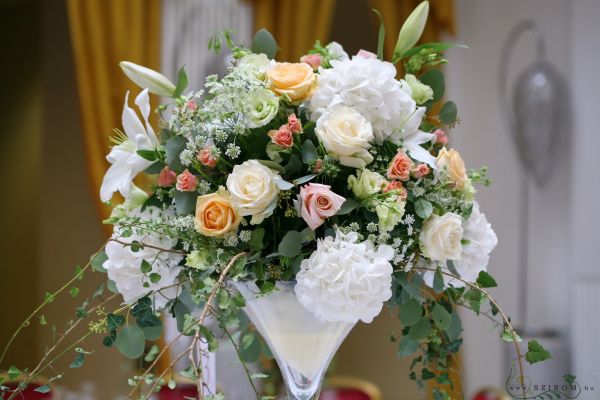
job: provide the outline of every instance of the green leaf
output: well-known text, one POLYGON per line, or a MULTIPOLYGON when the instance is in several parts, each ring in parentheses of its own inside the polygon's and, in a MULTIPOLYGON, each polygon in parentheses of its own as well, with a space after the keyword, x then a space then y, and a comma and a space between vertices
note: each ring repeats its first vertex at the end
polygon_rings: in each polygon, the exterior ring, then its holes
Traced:
POLYGON ((449 125, 453 124, 457 118, 457 108, 455 103, 451 101, 447 101, 442 107, 439 113, 439 118, 444 124, 449 125))
POLYGON ((172 379, 170 379, 167 384, 168 388, 172 390, 176 388, 176 381, 172 379))
POLYGON ((79 293, 79 288, 77 287, 74 287, 70 288, 70 293, 73 298, 75 298, 79 293))
POLYGON ((177 328, 179 332, 183 332, 183 328, 185 317, 185 315, 187 315, 191 313, 190 309, 185 303, 181 301, 177 301, 173 308, 172 309, 173 314, 175 315, 177 326, 177 328))
POLYGON ((522 338, 515 332, 513 331, 511 334, 511 330, 507 327, 505 327, 502 332, 501 335, 502 340, 503 340, 510 343, 513 342, 521 342, 522 338), (514 333, 514 338, 513 336, 514 333))
POLYGON ((104 346, 108 347, 112 347, 113 346, 116 339, 116 330, 111 330, 108 335, 104 337, 102 342, 104 346))
POLYGON ((281 174, 285 174, 286 171, 285 168, 278 163, 270 160, 256 160, 259 162, 263 165, 267 167, 275 170, 281 174))
POLYGON ((380 22, 380 24, 378 34, 377 52, 377 56, 379 60, 383 60, 384 58, 384 52, 385 30, 384 21, 381 14, 378 10, 374 9, 372 11, 376 13, 379 18, 380 22))
POLYGON ((265 233, 265 229, 263 228, 259 228, 253 231, 252 230, 251 237, 249 243, 251 250, 257 252, 263 249, 263 241, 265 233))
POLYGON ((413 353, 417 350, 420 341, 412 340, 410 338, 406 336, 401 339, 401 340, 399 344, 398 356, 403 357, 407 356, 413 353))
POLYGON ((445 307, 438 303, 436 303, 433 308, 432 313, 432 318, 436 326, 440 329, 446 331, 451 325, 452 319, 451 314, 447 311, 445 307))
POLYGON ((301 185, 313 179, 318 175, 315 174, 310 174, 296 179, 291 182, 295 185, 301 185))
POLYGON ((476 282, 480 287, 485 288, 497 287, 497 284, 495 280, 490 274, 485 271, 481 271, 476 281, 476 282))
POLYGON ((526 360, 531 364, 539 362, 552 358, 552 355, 540 344, 535 340, 530 340, 528 343, 528 351, 525 356, 526 360))
POLYGON ((184 168, 181 163, 180 156, 181 152, 186 148, 187 142, 185 138, 181 136, 172 136, 167 142, 165 146, 166 158, 168 164, 170 168, 176 171, 182 171, 184 168))
POLYGON ((141 327, 156 326, 162 325, 161 320, 155 314, 152 305, 152 301, 149 297, 145 297, 138 300, 138 302, 131 310, 132 315, 136 318, 137 325, 141 327))
POLYGON ((277 52, 278 48, 276 41, 271 33, 267 30, 263 28, 256 33, 252 41, 251 45, 251 49, 253 53, 262 53, 266 55, 269 59, 274 59, 277 52))
POLYGON ((261 353, 260 341, 255 333, 248 333, 243 336, 241 345, 240 346, 240 357, 243 362, 250 363, 257 361, 261 353))
POLYGON ((292 154, 289 159, 288 164, 284 167, 286 173, 291 175, 299 172, 302 168, 302 162, 300 158, 296 155, 292 154))
POLYGON ((460 336, 462 332, 462 323, 460 317, 456 311, 453 311, 451 315, 451 321, 450 326, 446 329, 446 333, 448 336, 451 342, 457 340, 460 336))
POLYGON ((576 377, 575 375, 569 374, 564 374, 563 377, 566 383, 571 384, 575 381, 576 377))
POLYGON ((254 373, 250 375, 251 379, 265 379, 269 377, 269 375, 268 374, 260 373, 254 373))
POLYGON ((357 201, 351 198, 346 198, 346 199, 336 214, 337 215, 344 215, 349 213, 360 206, 362 204, 357 201))
POLYGON ((478 290, 476 289, 471 289, 464 294, 464 298, 469 302, 470 306, 477 315, 479 315, 480 309, 482 304, 484 303, 485 299, 484 295, 478 290))
POLYGON ((176 98, 180 97, 184 90, 187 88, 188 84, 188 78, 184 66, 183 66, 179 69, 178 74, 178 78, 176 87, 172 97, 176 98))
POLYGON ((152 283, 156 283, 160 281, 161 279, 161 275, 157 273, 150 273, 149 276, 150 280, 152 283))
POLYGON ((427 219, 432 213, 433 211, 433 207, 432 203, 427 200, 420 198, 416 200, 414 204, 415 212, 419 217, 423 219, 427 219))
POLYGON ((174 195, 175 205, 177 210, 179 214, 185 215, 189 215, 194 214, 196 207, 197 198, 198 198, 197 194, 193 192, 188 192, 176 191, 174 195))
POLYGON ((465 45, 452 43, 440 42, 436 42, 432 43, 428 43, 414 47, 408 50, 402 54, 402 58, 408 58, 424 50, 431 53, 436 52, 442 52, 450 48, 457 47, 468 49, 470 48, 465 45))
POLYGON ((433 91, 433 97, 432 102, 436 102, 440 100, 444 96, 445 90, 445 81, 443 73, 438 69, 431 69, 420 76, 419 80, 424 84, 430 86, 433 91))
POLYGON ((160 348, 157 346, 159 345, 154 344, 146 354, 144 357, 144 361, 148 363, 154 361, 158 355, 160 351, 160 348))
POLYGON ((47 324, 47 322, 44 315, 41 315, 37 318, 39 318, 39 322, 42 326, 47 324))
POLYGON ((22 373, 20 369, 19 369, 15 366, 10 366, 8 370, 8 375, 10 380, 14 380, 18 378, 21 374, 22 373))
POLYGON ((115 343, 118 350, 127 357, 133 359, 138 358, 144 353, 145 341, 144 333, 141 328, 135 325, 125 325, 117 334, 115 343))
POLYGON ((107 329, 110 331, 114 330, 119 327, 125 323, 125 319, 123 316, 115 314, 109 313, 107 316, 107 329))
POLYGON ((420 320, 423 313, 422 307, 420 303, 414 299, 410 299, 409 301, 399 307, 399 318, 404 326, 412 326, 420 320))
POLYGON ((208 345, 208 348, 209 352, 215 352, 218 348, 218 342, 213 333, 206 327, 202 325, 200 327, 200 331, 202 335, 206 340, 208 345))
POLYGON ((440 293, 444 290, 445 286, 443 277, 441 272, 438 268, 435 272, 433 282, 433 289, 436 293, 440 293))
POLYGON ((279 189, 283 191, 292 189, 294 186, 294 184, 286 181, 282 179, 274 179, 274 183, 276 184, 279 189))
POLYGON ((159 326, 155 326, 141 327, 141 328, 144 333, 145 339, 150 341, 153 340, 157 340, 162 335, 163 331, 163 326, 161 325, 157 325, 159 326))
POLYGON ((79 265, 78 264, 75 268, 75 276, 76 276, 78 280, 82 280, 84 276, 84 272, 83 268, 79 265))
POLYGON ((147 261, 144 258, 141 263, 141 267, 140 268, 141 272, 145 274, 151 272, 152 268, 151 264, 147 261))
POLYGON ((138 150, 136 153, 141 157, 149 161, 156 161, 158 157, 157 158, 157 154, 155 150, 138 150))
POLYGON ((44 296, 45 302, 47 303, 51 303, 55 300, 55 296, 49 292, 46 292, 44 296))
POLYGON ((278 248, 278 252, 282 255, 286 257, 293 257, 299 254, 301 250, 302 244, 302 236, 300 232, 294 231, 288 231, 279 244, 278 248))
POLYGON ((33 391, 40 393, 46 393, 50 392, 51 388, 49 384, 45 384, 43 385, 38 387, 33 391))
POLYGON ((163 162, 159 161, 157 161, 145 169, 143 172, 147 174, 159 174, 164 167, 164 166, 163 162))
POLYGON ((80 368, 84 363, 85 355, 81 353, 79 353, 69 366, 69 368, 76 369, 76 368, 80 368))
POLYGON ((409 330, 408 335, 411 340, 420 340, 426 338, 430 334, 431 330, 431 324, 429 318, 423 316, 417 323, 411 326, 409 330))
POLYGON ((315 161, 318 157, 318 152, 316 148, 311 140, 305 140, 302 145, 302 152, 301 150, 302 159, 303 163, 308 164, 313 161, 315 161))
POLYGON ((91 268, 94 270, 98 272, 106 273, 108 271, 103 267, 103 263, 108 259, 108 257, 105 252, 106 251, 101 251, 95 255, 95 256, 96 257, 92 256, 93 257, 91 261, 91 268))

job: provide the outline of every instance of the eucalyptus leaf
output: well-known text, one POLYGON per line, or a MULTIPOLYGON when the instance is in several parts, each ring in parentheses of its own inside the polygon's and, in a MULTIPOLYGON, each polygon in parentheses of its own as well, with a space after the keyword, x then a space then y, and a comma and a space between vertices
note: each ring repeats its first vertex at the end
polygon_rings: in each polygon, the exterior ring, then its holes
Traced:
POLYGON ((438 69, 431 69, 422 75, 421 75, 419 79, 422 83, 428 85, 433 91, 433 97, 432 102, 436 102, 440 100, 444 96, 445 90, 445 79, 443 73, 438 69))
POLYGON ((182 171, 184 168, 181 162, 180 157, 181 152, 186 148, 187 142, 185 138, 181 136, 172 136, 167 142, 165 146, 166 158, 167 162, 171 169, 178 171, 182 171))
POLYGON ((50 392, 51 388, 49 384, 44 384, 34 389, 34 392, 42 393, 46 393, 50 392))
POLYGON ((439 118, 444 124, 449 125, 453 124, 457 118, 457 108, 455 103, 451 101, 447 101, 442 107, 439 113, 439 118))
POLYGON ((106 273, 107 271, 103 266, 104 262, 109 259, 105 251, 100 251, 94 256, 92 256, 91 263, 91 268, 95 271, 103 273, 106 273))
POLYGON ((336 214, 337 215, 344 215, 349 213, 360 206, 362 204, 357 201, 351 198, 347 198, 342 205, 336 214))
POLYGON ((278 49, 277 43, 272 34, 267 30, 263 28, 256 33, 252 41, 251 45, 251 49, 253 53, 262 53, 266 55, 269 59, 274 59, 278 49))
POLYGON ((162 324, 157 326, 150 326, 142 327, 144 334, 146 340, 156 340, 161 337, 161 336, 163 332, 163 328, 162 324))
POLYGON ((414 299, 410 299, 409 301, 399 307, 399 318, 404 326, 411 326, 418 322, 421 318, 423 313, 422 307, 420 303, 414 299))
POLYGON ((452 318, 451 314, 447 311, 445 307, 438 303, 436 303, 433 308, 432 313, 432 318, 436 326, 440 329, 445 331, 447 329, 451 326, 452 318))
POLYGON ((428 317, 424 316, 415 324, 411 326, 408 333, 411 340, 420 340, 426 338, 431 332, 431 325, 430 321, 428 317))
POLYGON ((175 205, 179 214, 188 215, 193 214, 195 211, 197 199, 198 197, 196 193, 192 192, 188 192, 176 191, 174 195, 175 205))
POLYGON ((259 228, 253 231, 252 230, 251 237, 249 243, 251 250, 256 252, 262 250, 263 248, 263 241, 265 234, 265 229, 263 228, 259 228))
POLYGON ((145 338, 144 333, 141 328, 135 325, 125 325, 117 334, 115 343, 118 350, 124 355, 129 358, 139 358, 143 354, 145 345, 145 338))
POLYGON ((315 174, 310 174, 296 179, 292 181, 294 185, 301 185, 312 180, 313 179, 318 175, 315 174))
POLYGON ((433 211, 433 206, 431 202, 422 198, 420 198, 416 200, 414 204, 415 212, 420 218, 425 219, 429 218, 433 211))
POLYGON ((451 315, 451 322, 449 326, 446 330, 446 333, 451 341, 455 341, 455 340, 459 339, 462 332, 462 321, 461 323, 460 317, 456 311, 453 311, 451 315))
POLYGON ((433 289, 437 294, 441 293, 444 289, 445 287, 444 280, 442 274, 439 269, 435 271, 433 282, 433 289))
POLYGON ((302 242, 302 236, 300 232, 294 231, 288 231, 279 244, 278 248, 278 252, 282 255, 286 257, 293 257, 299 254, 301 250, 302 242))
POLYGON ((286 173, 291 175, 299 172, 302 168, 302 162, 300 158, 296 155, 292 154, 289 159, 288 164, 284 167, 286 173))
POLYGON ((283 174, 286 172, 285 168, 278 163, 271 160, 257 160, 258 162, 267 167, 275 170, 281 174, 283 174))
POLYGON ((275 184, 276 184, 279 189, 284 191, 292 189, 294 186, 294 184, 286 181, 282 179, 274 179, 275 184))
POLYGON ((302 161, 306 164, 316 160, 318 157, 318 152, 312 141, 307 139, 303 142, 302 147, 302 161))
POLYGON ((399 345, 398 356, 403 357, 409 356, 417 350, 420 341, 412 340, 408 337, 403 337, 400 342, 399 345))

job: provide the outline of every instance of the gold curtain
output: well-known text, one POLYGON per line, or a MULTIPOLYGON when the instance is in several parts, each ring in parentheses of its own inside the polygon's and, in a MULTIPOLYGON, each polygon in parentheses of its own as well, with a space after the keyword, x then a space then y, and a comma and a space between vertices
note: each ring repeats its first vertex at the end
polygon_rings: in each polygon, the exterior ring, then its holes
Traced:
MULTIPOLYGON (((82 125, 89 176, 93 198, 97 200, 100 217, 104 220, 109 214, 111 209, 99 201, 99 193, 101 182, 108 165, 105 158, 109 150, 109 139, 113 129, 121 127, 121 115, 125 92, 129 90, 137 92, 137 88, 127 79, 118 66, 118 61, 127 60, 156 69, 160 62, 160 0, 67 0, 71 35, 78 86, 82 125)), ((107 225, 106 233, 112 230, 107 225)))
POLYGON ((255 31, 264 27, 273 34, 280 48, 277 54, 277 60, 296 61, 311 48, 317 39, 327 43, 329 37, 336 0, 250 0, 253 6, 255 31))
MULTIPOLYGON (((383 17, 386 30, 385 45, 385 54, 387 60, 391 59, 398 38, 398 34, 402 25, 411 12, 420 4, 422 0, 369 0, 370 7, 379 10, 383 17)), ((442 34, 454 35, 456 32, 456 23, 454 9, 454 0, 429 0, 430 4, 430 8, 429 17, 424 31, 420 41, 422 43, 439 41, 442 34)))

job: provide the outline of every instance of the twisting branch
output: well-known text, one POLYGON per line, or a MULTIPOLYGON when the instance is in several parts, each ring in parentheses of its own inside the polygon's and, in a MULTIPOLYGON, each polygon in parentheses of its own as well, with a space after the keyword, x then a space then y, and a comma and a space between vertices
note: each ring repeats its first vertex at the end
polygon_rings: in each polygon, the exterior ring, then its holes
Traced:
MULTIPOLYGON (((141 247, 145 248, 149 248, 153 249, 158 250, 161 252, 166 252, 185 255, 186 254, 188 254, 184 251, 173 249, 169 249, 156 246, 147 244, 143 242, 138 242, 140 243, 135 243, 140 245, 141 247)), ((123 241, 113 238, 109 239, 109 241, 112 241, 124 245, 122 246, 130 247, 134 244, 133 242, 127 242, 123 241)))
MULTIPOLYGON (((210 294, 198 319, 195 320, 192 326, 198 326, 202 325, 210 310, 210 306, 219 290, 223 284, 228 273, 238 259, 246 255, 246 252, 241 252, 231 258, 226 266, 222 271, 210 294)), ((183 336, 186 331, 184 331, 171 340, 161 351, 149 367, 144 372, 136 384, 127 396, 128 400, 133 397, 139 385, 156 365, 161 356, 163 356, 168 349, 183 336)), ((191 345, 158 376, 162 378, 168 370, 172 368, 176 362, 186 354, 194 351, 195 340, 191 345)), ((203 385, 201 372, 197 372, 198 376, 196 383, 198 392, 198 399, 203 400, 203 385)), ((152 385, 144 399, 149 399, 161 380, 157 378, 152 385)), ((201 358, 196 362, 201 363, 201 358)), ((196 368, 196 372, 200 370, 200 368, 196 368)))
MULTIPOLYGON (((472 288, 479 291, 486 296, 499 312, 504 322, 508 328, 513 340, 514 346, 518 356, 519 370, 520 374, 519 378, 524 398, 526 398, 526 395, 524 381, 524 373, 522 360, 523 356, 517 341, 518 335, 514 329, 508 318, 499 305, 490 294, 490 293, 476 284, 472 283, 450 273, 440 270, 440 273, 447 276, 460 281, 472 288)), ((437 272, 437 269, 418 267, 412 267, 413 270, 437 272)))

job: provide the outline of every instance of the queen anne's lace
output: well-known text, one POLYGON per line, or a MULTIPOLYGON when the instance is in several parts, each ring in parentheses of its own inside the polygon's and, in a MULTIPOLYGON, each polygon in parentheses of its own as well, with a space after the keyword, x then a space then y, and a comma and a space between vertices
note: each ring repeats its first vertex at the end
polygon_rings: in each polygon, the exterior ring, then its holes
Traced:
POLYGON ((338 231, 336 238, 328 237, 318 242, 317 248, 308 259, 302 260, 301 269, 296 276, 297 282, 295 291, 299 301, 320 319, 326 321, 340 321, 353 323, 359 320, 369 323, 380 313, 384 302, 391 297, 391 284, 393 268, 389 261, 394 257, 394 251, 390 246, 382 245, 375 247, 371 241, 358 242, 358 234, 354 232, 344 235, 338 231))

